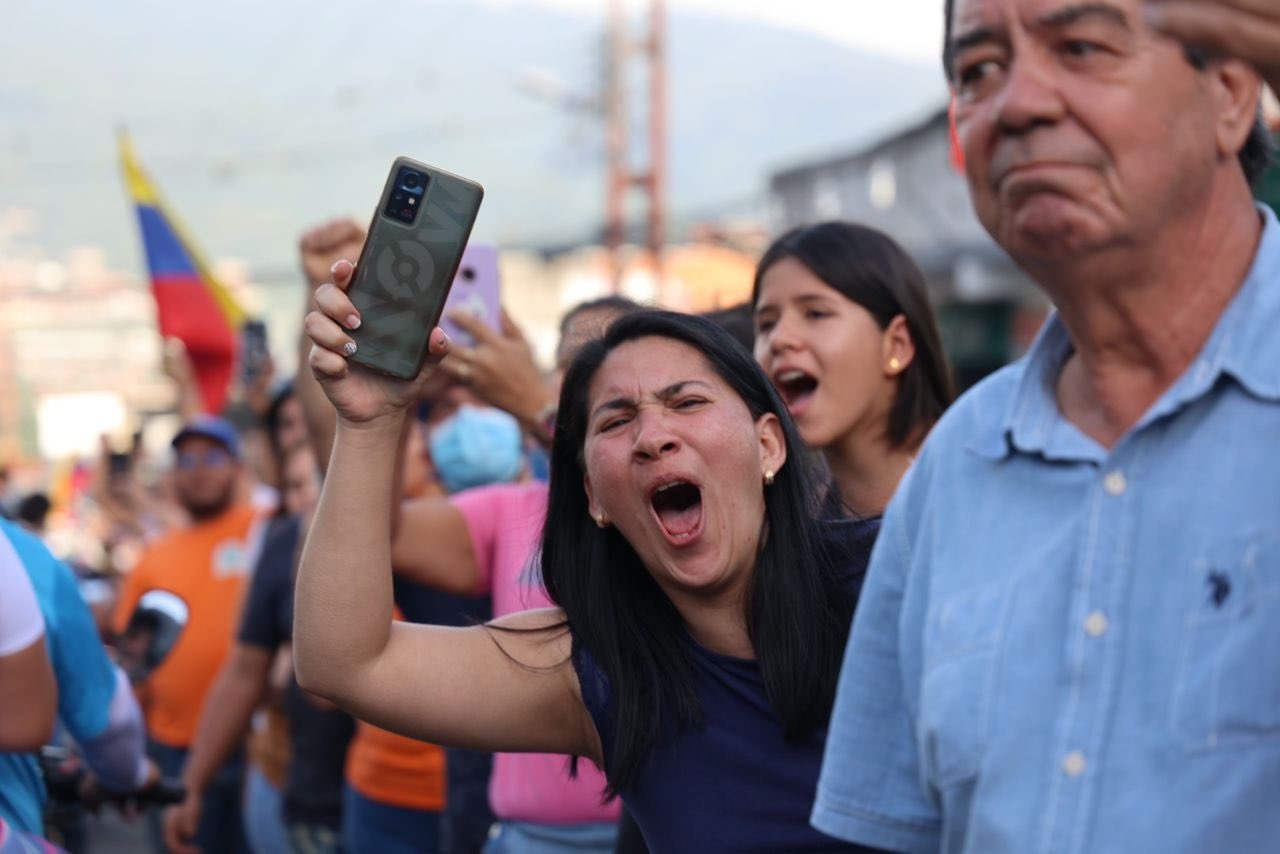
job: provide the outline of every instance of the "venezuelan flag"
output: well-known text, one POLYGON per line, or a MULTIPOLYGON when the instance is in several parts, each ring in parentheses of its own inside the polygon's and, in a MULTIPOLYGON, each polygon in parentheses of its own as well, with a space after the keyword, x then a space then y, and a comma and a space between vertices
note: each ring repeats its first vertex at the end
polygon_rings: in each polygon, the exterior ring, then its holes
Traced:
POLYGON ((194 244, 162 201, 155 186, 139 164, 127 134, 121 133, 119 143, 121 160, 126 186, 137 211, 157 311, 159 331, 163 338, 177 338, 182 341, 191 359, 204 407, 210 413, 220 413, 225 404, 237 354, 239 331, 246 315, 228 291, 214 276, 194 244))

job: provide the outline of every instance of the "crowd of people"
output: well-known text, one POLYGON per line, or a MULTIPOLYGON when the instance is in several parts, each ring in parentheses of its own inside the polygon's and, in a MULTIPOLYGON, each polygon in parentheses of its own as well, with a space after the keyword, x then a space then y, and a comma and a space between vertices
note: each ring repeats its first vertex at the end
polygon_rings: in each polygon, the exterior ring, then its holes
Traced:
POLYGON ((298 375, 249 391, 229 418, 186 412, 160 493, 137 483, 137 447, 120 462, 106 451, 97 489, 115 548, 136 552, 119 587, 92 597, 39 538, 48 502, 23 502, 22 521, 0 523, 0 853, 53 832, 69 850, 86 850, 82 815, 47 810, 36 752, 49 743, 74 743, 84 770, 80 798, 126 802, 168 778, 182 781, 182 802, 146 813, 155 852, 780 852, 1271 851, 1280 848, 1280 626, 1280 460, 1265 451, 1280 416, 1280 221, 1250 193, 1273 148, 1258 113, 1262 83, 1280 90, 1280 13, 1269 0, 947 0, 944 63, 955 97, 955 130, 978 219, 1056 306, 1028 353, 958 399, 922 272, 891 235, 849 222, 819 222, 781 234, 761 257, 747 305, 699 317, 606 296, 564 315, 554 370, 545 376, 512 318, 494 330, 461 316, 465 346, 435 329, 422 375, 404 382, 351 366, 358 315, 346 293, 365 233, 349 220, 314 227, 299 242, 307 289, 298 375))

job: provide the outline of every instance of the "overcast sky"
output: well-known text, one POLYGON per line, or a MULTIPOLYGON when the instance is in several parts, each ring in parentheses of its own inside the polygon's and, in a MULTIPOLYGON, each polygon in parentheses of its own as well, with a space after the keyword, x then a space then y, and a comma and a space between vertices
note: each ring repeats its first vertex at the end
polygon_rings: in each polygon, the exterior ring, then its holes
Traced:
MULTIPOLYGON (((492 193, 479 227, 486 236, 510 242, 571 241, 592 233, 602 200, 598 130, 590 120, 531 98, 517 85, 530 68, 545 69, 571 92, 590 93, 599 80, 598 40, 611 0, 383 0, 375 15, 361 0, 226 0, 172 3, 165 0, 120 0, 104 5, 78 0, 11 4, 0 39, 0 251, 11 233, 56 257, 70 246, 102 245, 114 263, 134 263, 137 241, 133 221, 125 217, 115 153, 115 128, 128 126, 146 165, 214 252, 273 263, 292 251, 294 232, 312 211, 359 211, 390 154, 423 151, 486 177, 492 193), (434 14, 461 33, 444 48, 388 54, 383 43, 391 19, 404 19, 409 33, 428 32, 434 14), (532 32, 488 11, 526 11, 510 17, 550 29, 532 32), (542 200, 552 195, 559 201, 551 216, 542 200)), ((711 216, 755 202, 773 169, 852 149, 915 120, 944 100, 938 59, 942 0, 666 0, 671 26, 671 203, 678 216, 711 216), (717 139, 750 139, 726 156, 717 154, 717 139), (715 43, 715 33, 732 34, 744 47, 715 43), (789 28, 804 38, 778 37, 769 27, 789 28), (793 87, 782 110, 779 90, 793 87)), ((645 14, 650 0, 620 0, 633 18, 645 14)))
MULTIPOLYGON (((848 44, 906 58, 929 62, 937 61, 942 35, 942 0, 666 0, 669 8, 694 9, 731 16, 749 18, 787 25, 821 34, 848 44)), ((486 0, 492 3, 533 3, 596 12, 606 8, 606 0, 486 0)), ((638 11, 647 7, 645 0, 623 0, 628 9, 638 11)))

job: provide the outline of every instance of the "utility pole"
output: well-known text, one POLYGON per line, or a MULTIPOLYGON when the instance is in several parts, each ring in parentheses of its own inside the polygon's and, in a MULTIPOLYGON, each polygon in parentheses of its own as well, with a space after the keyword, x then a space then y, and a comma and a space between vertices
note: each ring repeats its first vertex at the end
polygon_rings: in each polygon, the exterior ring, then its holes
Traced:
POLYGON ((661 286, 666 223, 666 109, 665 0, 649 0, 648 30, 643 38, 632 39, 622 0, 609 0, 604 89, 604 109, 607 168, 605 241, 609 256, 610 272, 614 292, 618 293, 621 275, 620 251, 625 238, 625 214, 627 194, 632 189, 642 190, 647 203, 647 245, 656 279, 661 286), (628 100, 631 62, 638 57, 648 65, 647 168, 635 170, 630 163, 631 146, 628 100))

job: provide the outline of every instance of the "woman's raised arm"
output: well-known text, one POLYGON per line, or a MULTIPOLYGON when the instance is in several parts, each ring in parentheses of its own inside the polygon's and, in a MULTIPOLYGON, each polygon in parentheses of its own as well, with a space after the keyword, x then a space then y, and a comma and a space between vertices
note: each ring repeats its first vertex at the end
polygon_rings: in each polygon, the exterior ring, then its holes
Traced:
POLYGON ((433 330, 428 365, 417 379, 402 383, 347 363, 354 309, 344 292, 353 272, 350 263, 339 262, 334 271, 336 285, 324 285, 315 294, 320 310, 307 316, 306 329, 313 343, 310 367, 339 414, 335 442, 323 492, 303 553, 296 586, 294 649, 296 672, 301 686, 382 727, 434 742, 493 751, 562 752, 599 760, 599 742, 590 718, 582 704, 576 674, 569 661, 570 638, 558 611, 513 615, 498 627, 446 628, 392 622, 391 497, 399 458, 398 441, 408 407, 449 345, 441 330, 433 330))

